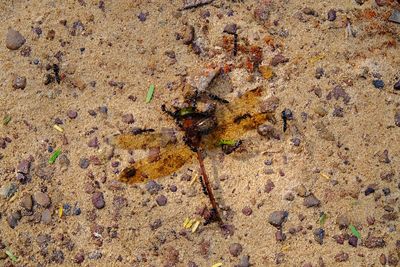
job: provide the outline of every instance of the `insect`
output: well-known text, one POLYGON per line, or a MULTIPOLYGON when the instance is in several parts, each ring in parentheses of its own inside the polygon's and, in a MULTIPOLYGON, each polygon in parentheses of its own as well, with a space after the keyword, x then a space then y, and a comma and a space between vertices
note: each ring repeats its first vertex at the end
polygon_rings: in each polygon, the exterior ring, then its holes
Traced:
POLYGON ((171 144, 166 144, 163 148, 161 145, 161 134, 156 132, 145 132, 139 135, 127 134, 116 135, 113 142, 117 147, 124 149, 148 149, 156 147, 161 147, 159 159, 155 161, 146 158, 138 161, 122 170, 119 176, 120 180, 127 183, 137 183, 170 175, 192 161, 195 155, 200 163, 201 181, 203 191, 206 192, 211 201, 213 214, 212 215, 213 220, 222 221, 219 215, 216 203, 205 169, 202 155, 204 151, 215 149, 221 145, 218 141, 225 140, 230 140, 230 142, 223 142, 222 147, 226 154, 232 153, 236 148, 240 146, 241 141, 232 142, 232 140, 237 140, 249 130, 253 129, 262 124, 268 120, 275 121, 274 114, 259 112, 260 100, 263 90, 261 87, 247 92, 240 97, 229 103, 224 102, 220 103, 218 107, 203 111, 198 111, 196 106, 198 95, 187 98, 186 102, 190 104, 184 108, 173 111, 168 110, 164 104, 160 109, 175 120, 176 124, 184 133, 183 142, 171 144))

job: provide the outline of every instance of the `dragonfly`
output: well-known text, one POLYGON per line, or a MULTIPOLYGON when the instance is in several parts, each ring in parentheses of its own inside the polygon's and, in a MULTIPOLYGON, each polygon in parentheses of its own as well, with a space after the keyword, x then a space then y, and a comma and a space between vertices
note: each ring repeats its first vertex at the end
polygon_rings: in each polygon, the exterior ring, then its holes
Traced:
MULTIPOLYGON (((129 184, 141 183, 147 180, 155 180, 172 174, 191 162, 196 157, 196 152, 184 142, 180 142, 177 144, 166 144, 162 148, 162 133, 146 130, 141 134, 122 134, 114 136, 113 142, 117 148, 128 150, 148 149, 161 147, 161 150, 157 160, 146 158, 142 159, 123 169, 119 175, 119 180, 129 184)), ((261 97, 265 90, 260 87, 245 93, 240 97, 226 104, 220 104, 216 109, 215 116, 217 125, 213 131, 203 136, 200 145, 203 150, 212 150, 225 145, 227 146, 232 145, 232 140, 238 140, 248 131, 256 128, 267 121, 275 123, 275 118, 273 113, 264 113, 260 111, 261 97)))

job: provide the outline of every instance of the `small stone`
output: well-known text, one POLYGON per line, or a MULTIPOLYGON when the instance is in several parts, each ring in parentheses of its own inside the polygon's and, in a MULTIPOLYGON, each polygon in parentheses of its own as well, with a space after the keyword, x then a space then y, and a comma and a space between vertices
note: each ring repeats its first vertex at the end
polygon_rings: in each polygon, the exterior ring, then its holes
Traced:
POLYGON ((162 188, 161 185, 154 181, 155 180, 151 180, 146 183, 145 188, 149 193, 153 195, 154 194, 158 193, 158 190, 159 192, 162 188))
POLYGON ((272 96, 261 102, 260 107, 261 112, 266 113, 273 113, 278 108, 279 104, 280 101, 278 97, 274 96, 272 96))
POLYGON ((229 251, 232 256, 237 257, 241 254, 243 249, 241 244, 237 243, 234 243, 229 246, 229 251))
POLYGON ((51 223, 51 211, 49 209, 45 209, 41 214, 41 222, 45 224, 47 224, 51 223))
POLYGON ((93 138, 89 140, 88 145, 88 147, 96 148, 100 147, 99 146, 98 138, 97 137, 93 137, 93 138))
POLYGON ((344 252, 342 252, 338 253, 335 257, 335 261, 338 262, 344 262, 348 260, 349 256, 348 254, 344 252))
POLYGON ((6 42, 5 40, 6 46, 7 48, 11 50, 16 50, 20 48, 26 41, 26 40, 23 35, 19 32, 13 29, 9 29, 6 36, 6 42))
POLYGON ((350 223, 350 222, 347 216, 343 215, 339 215, 336 221, 336 222, 339 226, 339 229, 347 229, 347 228, 350 223))
POLYGON ((298 145, 299 147, 301 143, 301 139, 297 137, 293 138, 292 137, 291 141, 293 145, 298 147, 298 145))
POLYGON ((30 168, 31 163, 30 160, 26 160, 28 159, 24 160, 20 161, 20 162, 17 167, 17 172, 24 174, 29 174, 30 168))
POLYGON ((368 248, 382 248, 386 246, 386 242, 385 241, 382 237, 368 236, 363 242, 364 246, 368 248))
POLYGON ((317 16, 317 14, 315 10, 308 7, 304 7, 306 8, 302 8, 304 9, 302 10, 304 14, 312 16, 317 16))
POLYGON ((376 4, 381 7, 381 6, 385 6, 386 4, 386 0, 375 0, 376 4))
POLYGON ((77 116, 78 115, 76 111, 74 110, 68 110, 67 112, 67 116, 71 119, 75 119, 77 116))
POLYGON ((156 203, 160 206, 165 206, 167 203, 167 197, 163 195, 161 195, 156 198, 156 203))
POLYGON ((33 206, 32 196, 29 194, 24 194, 21 200, 20 205, 22 207, 26 210, 29 211, 31 211, 33 206))
POLYGON ((21 218, 21 214, 18 212, 13 212, 12 214, 7 217, 7 222, 9 226, 13 229, 17 226, 19 221, 21 218))
POLYGON ((318 106, 314 108, 314 112, 320 116, 323 117, 327 115, 328 113, 322 106, 318 106))
POLYGON ((348 243, 353 247, 357 247, 358 242, 358 238, 355 236, 353 235, 349 237, 348 243))
POLYGON ((13 183, 10 183, 3 186, 0 191, 0 195, 5 198, 8 199, 12 197, 17 191, 18 190, 17 186, 13 183))
POLYGON ((334 108, 333 114, 332 112, 332 116, 337 117, 343 117, 344 115, 344 111, 342 107, 336 106, 334 108))
POLYGON ((321 245, 323 244, 323 240, 325 236, 325 232, 324 229, 320 228, 318 228, 313 231, 315 241, 316 241, 321 245))
POLYGON ((182 41, 185 45, 189 45, 192 44, 193 41, 195 36, 195 30, 193 26, 189 25, 188 26, 187 25, 183 31, 182 37, 182 41))
POLYGON ((92 198, 92 204, 93 204, 95 208, 100 209, 104 208, 105 204, 104 196, 102 192, 96 191, 98 192, 93 193, 92 198))
POLYGON ((320 200, 319 200, 312 194, 310 194, 310 195, 304 198, 304 200, 303 205, 307 207, 308 208, 312 207, 316 207, 320 205, 320 200))
POLYGON ((384 81, 382 80, 373 80, 373 84, 375 88, 380 89, 384 88, 384 81))
POLYGON ((97 260, 101 258, 102 257, 102 253, 100 251, 96 250, 94 251, 89 253, 88 258, 92 260, 97 260))
POLYGON ((384 163, 389 164, 391 161, 389 157, 389 153, 387 149, 385 149, 381 155, 379 157, 379 162, 380 162, 384 163))
POLYGON ((249 207, 247 206, 242 209, 242 213, 246 216, 250 216, 252 213, 252 209, 249 207))
POLYGON ((395 125, 399 127, 400 127, 400 110, 396 112, 394 117, 395 125))
POLYGON ((379 260, 381 264, 381 265, 385 266, 387 262, 387 260, 385 254, 381 254, 379 258, 379 260))
POLYGON ((321 79, 323 77, 324 73, 324 69, 320 67, 317 67, 315 73, 315 78, 317 79, 321 79))
POLYGON ((264 23, 269 19, 270 15, 270 6, 269 1, 265 1, 265 2, 259 4, 254 10, 254 16, 256 20, 260 23, 264 23))
POLYGON ((237 29, 237 24, 231 23, 233 24, 227 24, 224 28, 223 32, 234 35, 235 33, 236 35, 237 29))
POLYGON ((332 9, 331 8, 328 12, 327 17, 328 21, 335 21, 337 16, 336 13, 336 11, 332 9))
POLYGON ((286 234, 283 233, 282 229, 280 229, 275 232, 275 237, 276 241, 281 242, 285 240, 286 240, 286 234))
POLYGON ((250 261, 250 256, 246 255, 244 257, 243 255, 239 264, 234 266, 235 267, 249 267, 251 266, 250 261))
POLYGON ((277 66, 277 65, 286 63, 290 60, 289 59, 280 54, 276 55, 271 59, 270 65, 273 66, 277 66))
POLYGON ((150 223, 150 226, 151 230, 155 230, 162 226, 162 222, 161 219, 156 219, 154 222, 150 223))
POLYGON ((133 116, 134 115, 130 113, 128 114, 124 114, 122 117, 122 121, 127 124, 133 124, 135 121, 133 116))
POLYGON ((89 159, 85 158, 81 158, 79 161, 79 164, 80 168, 85 169, 87 169, 90 163, 89 159))
POLYGON ((41 206, 46 208, 50 206, 51 202, 51 201, 48 195, 45 193, 38 191, 34 193, 34 199, 38 205, 39 204, 41 206))
POLYGON ((284 199, 288 201, 293 201, 294 200, 294 196, 291 192, 287 192, 289 193, 285 194, 284 199))
POLYGON ((147 11, 146 13, 142 12, 140 12, 138 16, 137 16, 139 20, 139 21, 143 22, 146 21, 148 15, 147 11))
POLYGON ((264 192, 269 193, 273 190, 275 186, 273 182, 269 179, 268 179, 266 183, 264 188, 264 192))
POLYGON ((13 81, 12 84, 13 88, 16 89, 21 89, 21 90, 25 89, 27 82, 27 81, 26 77, 22 76, 16 76, 13 81))
POLYGON ((169 189, 170 189, 171 192, 176 192, 177 190, 177 186, 175 185, 170 185, 169 189))
POLYGON ((85 258, 83 253, 79 252, 74 258, 74 262, 77 264, 81 264, 84 260, 85 258))
POLYGON ((280 140, 280 136, 278 131, 272 126, 270 125, 264 124, 257 127, 257 129, 258 134, 259 134, 262 136, 266 137, 270 139, 273 138, 277 140, 280 140))
POLYGON ((298 196, 303 197, 305 197, 309 195, 309 193, 306 188, 303 184, 301 184, 297 186, 296 185, 295 189, 294 189, 298 196))
POLYGON ((275 211, 271 213, 268 218, 268 222, 272 225, 278 228, 282 226, 282 225, 286 220, 289 214, 287 211, 275 211))
POLYGON ((395 91, 396 89, 396 91, 400 90, 400 80, 396 82, 393 87, 395 91))
POLYGON ((375 189, 372 187, 367 187, 367 188, 364 193, 365 195, 366 196, 367 196, 375 192, 375 189))

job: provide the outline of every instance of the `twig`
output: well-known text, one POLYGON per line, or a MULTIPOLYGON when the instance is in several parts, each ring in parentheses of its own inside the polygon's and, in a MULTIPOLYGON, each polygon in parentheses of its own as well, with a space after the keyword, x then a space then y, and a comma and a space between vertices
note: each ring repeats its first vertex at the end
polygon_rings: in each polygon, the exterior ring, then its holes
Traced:
POLYGON ((215 213, 215 216, 219 223, 222 224, 222 219, 219 213, 215 198, 211 187, 209 181, 208 177, 206 173, 203 160, 200 149, 198 149, 197 152, 197 156, 200 166, 201 175, 202 175, 205 186, 212 206, 215 213))

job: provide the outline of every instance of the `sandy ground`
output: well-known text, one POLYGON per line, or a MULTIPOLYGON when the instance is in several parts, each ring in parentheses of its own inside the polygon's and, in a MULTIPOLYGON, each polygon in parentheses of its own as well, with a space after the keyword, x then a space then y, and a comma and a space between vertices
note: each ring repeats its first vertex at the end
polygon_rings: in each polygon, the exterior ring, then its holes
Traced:
POLYGON ((118 1, 61 1, 1 1, 0 6, 0 117, 12 116, 10 123, 0 126, 0 266, 7 266, 177 266, 211 266, 217 262, 227 266, 363 266, 399 265, 400 249, 399 227, 400 115, 396 126, 396 115, 400 108, 399 92, 392 87, 400 79, 399 58, 400 25, 387 20, 394 9, 400 9, 400 4, 387 0, 379 7, 375 1, 368 0, 361 5, 351 0, 325 1, 219 1, 189 10, 177 10, 184 5, 180 0, 118 1), (209 203, 198 182, 189 182, 200 173, 198 165, 190 162, 173 174, 156 180, 163 188, 151 195, 144 184, 127 185, 117 181, 118 173, 133 159, 138 160, 147 155, 145 151, 128 152, 111 146, 107 140, 115 134, 128 132, 133 127, 152 128, 159 132, 162 127, 177 128, 172 120, 162 113, 160 106, 181 96, 180 83, 195 76, 212 63, 231 64, 231 70, 218 78, 214 86, 227 83, 232 92, 223 96, 232 100, 241 92, 259 86, 264 88, 263 98, 278 97, 277 122, 274 126, 281 136, 280 140, 264 138, 254 130, 243 135, 244 149, 225 156, 220 150, 208 151, 205 163, 226 224, 235 230, 225 235, 217 224, 201 225, 194 234, 181 225, 186 217, 205 221, 195 212, 209 203), (226 24, 237 23, 239 47, 259 46, 262 50, 262 66, 270 66, 275 76, 265 79, 256 69, 250 70, 245 60, 250 56, 242 49, 235 58, 225 39, 233 37, 222 32, 226 24), (9 28, 19 31, 27 41, 21 47, 12 51, 5 46, 9 28), (279 230, 268 222, 272 211, 288 211, 288 217, 279 230), (179 38, 190 25, 194 27, 197 46, 184 44, 179 38), (280 112, 286 108, 292 111, 294 119, 288 122, 288 130, 283 133, 280 112), (54 76, 53 63, 60 67, 60 83, 45 81, 47 73, 54 76), (156 86, 151 103, 144 103, 150 83, 156 86), (14 88, 16 76, 26 77, 26 88, 14 88), (289 61, 271 66, 271 59, 280 53, 289 61), (57 147, 63 152, 53 165, 47 161, 57 147), (349 225, 354 226, 362 237, 355 244, 349 225), (312 195, 321 202, 311 208, 304 205, 312 195), (326 20, 330 9, 338 11, 335 21, 326 20), (92 202, 104 196, 105 206, 99 209, 92 202), (18 166, 24 160, 31 165, 24 174, 18 166), (375 88, 373 80, 385 81, 382 89, 375 88), (56 122, 64 129, 63 134, 52 127, 56 122), (352 28, 350 35, 346 37, 347 18, 352 28), (18 259, 15 263, 5 252, 12 252, 18 259), (72 206, 60 216, 60 207, 72 206), (320 222, 322 212, 327 215, 324 223, 320 222))

